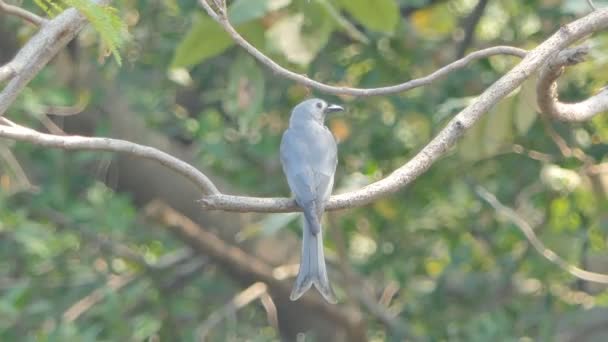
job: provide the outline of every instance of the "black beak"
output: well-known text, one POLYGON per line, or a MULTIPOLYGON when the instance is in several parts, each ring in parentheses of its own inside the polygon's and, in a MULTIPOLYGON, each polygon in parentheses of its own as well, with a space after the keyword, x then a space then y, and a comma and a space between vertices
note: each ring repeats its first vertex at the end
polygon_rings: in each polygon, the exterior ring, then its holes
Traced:
POLYGON ((337 112, 344 111, 344 108, 338 105, 332 104, 331 104, 327 106, 324 111, 325 114, 337 112))

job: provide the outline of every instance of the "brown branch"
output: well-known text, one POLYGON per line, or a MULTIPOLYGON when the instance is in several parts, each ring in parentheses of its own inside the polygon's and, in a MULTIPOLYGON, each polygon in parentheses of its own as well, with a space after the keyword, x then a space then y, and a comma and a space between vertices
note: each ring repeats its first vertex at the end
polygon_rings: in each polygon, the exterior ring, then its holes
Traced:
POLYGON ((207 336, 215 326, 221 322, 225 317, 233 315, 239 310, 257 299, 260 299, 263 295, 267 293, 267 285, 261 282, 257 282, 237 294, 219 310, 215 311, 202 323, 198 326, 198 335, 199 341, 205 341, 207 336))
POLYGON ((520 229, 525 236, 538 253, 546 259, 577 278, 588 281, 597 283, 608 284, 608 275, 584 270, 569 263, 553 251, 546 247, 542 241, 537 237, 532 226, 512 209, 502 204, 496 197, 496 196, 481 186, 475 186, 475 192, 499 213, 503 215, 520 229))
MULTIPOLYGON (((11 79, 0 93, 0 116, 2 116, 11 105, 26 86, 38 73, 57 53, 61 49, 70 41, 74 38, 79 31, 86 25, 87 21, 84 15, 74 8, 69 8, 64 11, 41 27, 38 33, 31 38, 21 49, 11 61, 0 68, 0 82, 11 79)), ((94 2, 98 4, 107 4, 110 0, 95 0, 94 2)))
POLYGON ((488 3, 488 0, 479 0, 474 8, 464 21, 463 29, 464 33, 464 37, 458 47, 456 57, 461 59, 465 54, 467 49, 473 42, 475 34, 475 30, 483 14, 488 3))
MULTIPOLYGON (((145 210, 147 216, 160 222, 192 248, 204 255, 208 256, 216 263, 220 265, 222 271, 232 275, 236 279, 240 279, 248 285, 258 282, 262 282, 268 286, 268 292, 283 303, 292 303, 288 298, 291 291, 291 284, 284 281, 286 273, 273 268, 258 258, 245 252, 236 246, 230 245, 210 232, 161 202, 156 201, 149 204, 145 210)), ((298 308, 314 312, 326 321, 334 322, 343 327, 350 335, 350 340, 359 340, 363 329, 361 321, 343 310, 338 306, 327 304, 319 296, 305 295, 297 301, 298 308)))
POLYGON ((2 0, 0 0, 0 12, 4 12, 10 15, 16 16, 36 26, 42 26, 48 22, 48 20, 37 15, 31 12, 17 6, 11 5, 6 3, 2 0))
POLYGON ((589 120, 594 116, 608 110, 608 88, 601 89, 599 93, 583 101, 575 103, 565 103, 560 101, 558 97, 557 84, 557 80, 563 73, 566 66, 571 66, 582 62, 585 58, 589 51, 589 47, 579 47, 571 49, 564 50, 548 62, 540 71, 537 86, 537 103, 542 112, 558 120, 564 121, 577 122, 589 120))
POLYGON ((116 292, 133 282, 137 278, 131 273, 121 275, 111 275, 103 288, 98 288, 69 307, 62 315, 62 320, 67 323, 73 322, 105 298, 108 291, 116 292))
POLYGON ((375 88, 355 88, 329 85, 309 78, 304 75, 286 69, 264 54, 242 37, 230 23, 227 16, 224 11, 214 11, 206 0, 199 0, 199 2, 213 19, 221 25, 224 30, 228 33, 235 42, 261 63, 268 67, 276 74, 300 84, 313 88, 325 93, 336 95, 367 96, 373 96, 393 94, 407 91, 419 87, 427 85, 453 71, 461 69, 467 66, 471 61, 496 55, 504 54, 523 58, 526 54, 526 50, 518 48, 506 46, 498 46, 480 50, 470 54, 463 58, 449 64, 424 77, 408 81, 397 85, 375 88))

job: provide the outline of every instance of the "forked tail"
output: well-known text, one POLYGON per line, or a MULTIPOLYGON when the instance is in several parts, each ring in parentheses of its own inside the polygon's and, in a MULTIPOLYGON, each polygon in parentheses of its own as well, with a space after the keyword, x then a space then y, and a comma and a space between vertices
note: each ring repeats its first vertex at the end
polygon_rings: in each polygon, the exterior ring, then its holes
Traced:
POLYGON ((313 234, 307 219, 304 219, 303 231, 302 252, 299 272, 290 297, 292 301, 299 299, 313 284, 326 301, 333 304, 337 303, 335 294, 329 282, 327 274, 323 248, 322 230, 320 228, 317 234, 313 234))

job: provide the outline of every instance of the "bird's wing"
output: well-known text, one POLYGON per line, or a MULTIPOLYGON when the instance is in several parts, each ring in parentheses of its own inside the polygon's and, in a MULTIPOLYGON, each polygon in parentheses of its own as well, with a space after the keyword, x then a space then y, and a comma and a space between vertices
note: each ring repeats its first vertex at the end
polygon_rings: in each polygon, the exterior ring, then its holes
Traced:
POLYGON ((301 206, 311 201, 315 202, 316 211, 322 212, 325 201, 331 193, 337 160, 337 150, 335 142, 329 131, 311 134, 304 132, 298 132, 288 129, 283 136, 280 152, 282 165, 290 187, 298 202, 301 206))

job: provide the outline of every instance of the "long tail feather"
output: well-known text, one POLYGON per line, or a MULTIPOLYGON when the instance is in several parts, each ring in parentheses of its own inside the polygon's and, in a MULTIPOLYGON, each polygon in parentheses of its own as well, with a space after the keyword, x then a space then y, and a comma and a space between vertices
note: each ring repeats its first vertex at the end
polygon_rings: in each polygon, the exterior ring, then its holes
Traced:
POLYGON ((318 234, 313 234, 311 227, 315 226, 315 222, 311 225, 305 217, 303 228, 302 252, 299 272, 290 297, 292 301, 299 299, 313 284, 326 301, 333 304, 337 303, 336 297, 328 279, 323 249, 322 233, 320 224, 316 223, 319 228, 318 234))

